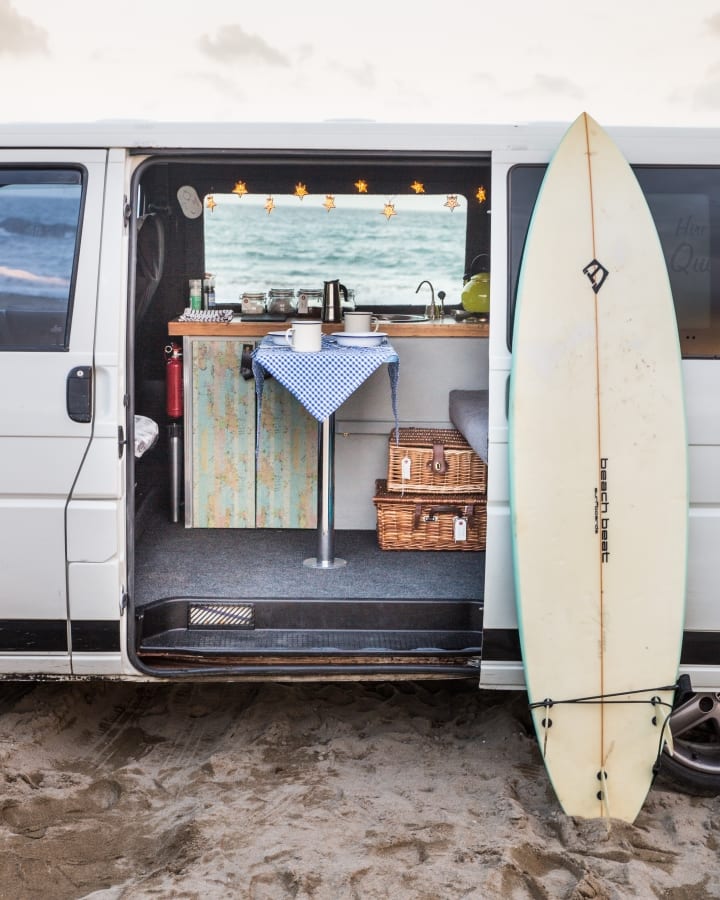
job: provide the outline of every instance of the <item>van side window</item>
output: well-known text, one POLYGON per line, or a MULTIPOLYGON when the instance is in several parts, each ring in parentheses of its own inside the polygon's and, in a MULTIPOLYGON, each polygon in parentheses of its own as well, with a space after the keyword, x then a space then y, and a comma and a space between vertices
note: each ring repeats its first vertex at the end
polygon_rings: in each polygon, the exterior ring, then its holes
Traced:
MULTIPOLYGON (((682 356, 689 358, 720 358, 720 190, 720 168, 688 166, 633 166, 634 171, 644 193, 657 228, 667 265, 675 306, 682 356)), ((518 278, 523 248, 532 211, 545 170, 545 166, 516 166, 509 173, 509 303, 508 346, 511 346, 511 332, 518 278)))
POLYGON ((68 347, 83 190, 82 173, 78 170, 0 168, 0 351, 37 350, 64 350, 68 347))

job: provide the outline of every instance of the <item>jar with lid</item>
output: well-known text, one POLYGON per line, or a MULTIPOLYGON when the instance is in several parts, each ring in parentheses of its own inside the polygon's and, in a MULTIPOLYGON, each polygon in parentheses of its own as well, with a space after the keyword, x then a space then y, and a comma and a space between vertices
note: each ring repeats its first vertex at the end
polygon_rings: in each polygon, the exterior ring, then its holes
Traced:
POLYGON ((260 315, 264 313, 266 309, 266 296, 264 292, 243 292, 241 296, 241 313, 245 315, 260 315))
POLYGON ((307 289, 299 288, 297 294, 297 312, 299 316, 307 316, 313 318, 321 318, 323 299, 323 291, 320 289, 307 289))
POLYGON ((270 314, 285 315, 290 315, 296 311, 295 292, 293 289, 280 289, 274 288, 269 290, 268 295, 268 311, 270 314))

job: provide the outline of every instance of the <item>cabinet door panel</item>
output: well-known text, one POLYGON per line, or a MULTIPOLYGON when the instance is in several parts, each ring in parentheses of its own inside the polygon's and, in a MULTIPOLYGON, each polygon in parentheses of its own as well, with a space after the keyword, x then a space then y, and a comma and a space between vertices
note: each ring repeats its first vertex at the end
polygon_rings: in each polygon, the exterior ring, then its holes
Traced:
POLYGON ((295 398, 273 378, 264 382, 257 474, 256 501, 256 527, 279 528, 315 528, 317 519, 316 496, 317 450, 317 423, 295 398))
POLYGON ((185 438, 191 441, 192 468, 190 475, 192 498, 190 521, 185 523, 192 527, 245 528, 255 526, 255 393, 253 381, 245 381, 240 374, 243 342, 235 340, 191 340, 192 433, 185 438))

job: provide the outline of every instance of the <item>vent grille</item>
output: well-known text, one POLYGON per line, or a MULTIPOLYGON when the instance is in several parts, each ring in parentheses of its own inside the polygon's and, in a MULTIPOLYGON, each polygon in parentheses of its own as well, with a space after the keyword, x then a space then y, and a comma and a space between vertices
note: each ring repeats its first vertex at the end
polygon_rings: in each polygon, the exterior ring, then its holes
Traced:
POLYGON ((254 608, 252 604, 235 604, 206 603, 202 604, 193 604, 189 605, 188 628, 211 628, 224 627, 249 629, 254 628, 254 608))

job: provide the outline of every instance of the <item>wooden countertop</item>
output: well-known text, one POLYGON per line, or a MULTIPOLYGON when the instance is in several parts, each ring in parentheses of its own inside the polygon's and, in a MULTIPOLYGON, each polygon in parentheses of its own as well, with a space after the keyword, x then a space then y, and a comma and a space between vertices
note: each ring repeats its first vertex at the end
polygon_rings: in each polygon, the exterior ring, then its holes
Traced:
MULTIPOLYGON (((406 323, 382 323, 380 327, 391 338, 395 337, 446 338, 488 337, 489 329, 488 323, 475 323, 457 322, 449 316, 442 320, 406 323)), ((259 337, 273 331, 285 330, 291 327, 290 319, 284 322, 266 322, 252 321, 244 322, 238 317, 228 324, 170 321, 168 325, 168 335, 174 336, 259 337)), ((342 330, 342 324, 323 323, 323 332, 328 334, 342 330)))

